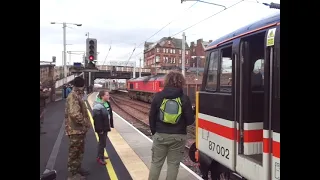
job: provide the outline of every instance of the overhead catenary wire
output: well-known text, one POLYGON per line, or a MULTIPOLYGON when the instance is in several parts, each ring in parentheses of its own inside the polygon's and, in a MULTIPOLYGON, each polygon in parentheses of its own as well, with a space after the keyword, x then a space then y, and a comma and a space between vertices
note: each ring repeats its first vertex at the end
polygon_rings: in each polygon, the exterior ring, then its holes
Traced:
MULTIPOLYGON (((161 28, 156 32, 145 40, 146 41, 141 42, 138 46, 135 46, 129 58, 126 63, 126 65, 127 65, 134 53, 136 49, 137 48, 144 44, 147 41, 156 35, 160 32, 165 28, 171 24, 173 22, 180 18, 181 15, 182 17, 181 13, 179 16, 171 21, 161 28)), ((189 10, 190 9, 196 4, 198 3, 198 1, 196 2, 186 9, 184 12, 189 10)), ((139 53, 140 55, 143 51, 140 53, 139 53)), ((133 56, 135 57, 138 55, 133 56)))
POLYGON ((219 11, 216 13, 212 15, 209 15, 211 16, 205 18, 200 21, 196 22, 198 23, 193 24, 182 30, 177 33, 176 32, 173 36, 172 34, 173 37, 193 27, 213 17, 214 16, 215 16, 226 10, 231 8, 239 4, 245 0, 241 0, 236 3, 220 11, 219 11))
MULTIPOLYGON (((246 1, 244 0, 241 0, 237 2, 238 3, 233 4, 230 6, 212 15, 209 15, 211 16, 205 18, 200 21, 199 21, 196 23, 182 30, 177 33, 174 34, 173 37, 193 27, 207 20, 220 13, 237 5, 241 3, 242 2, 246 1)), ((259 2, 259 1, 257 1, 253 3, 264 4, 259 2)), ((245 2, 253 2, 251 1, 247 1, 245 2)))
POLYGON ((135 47, 132 52, 129 58, 126 63, 126 67, 129 62, 136 48, 137 47, 135 47))
POLYGON ((103 66, 106 61, 111 49, 111 45, 110 45, 109 49, 105 58, 102 65, 103 66))
MULTIPOLYGON (((179 19, 182 15, 180 14, 179 16, 168 23, 160 29, 155 33, 148 38, 137 46, 136 48, 140 47, 143 43, 144 45, 144 42, 148 41, 150 39, 160 32, 165 28, 175 21, 179 19)), ((185 11, 187 11, 192 8, 192 7, 198 3, 198 1, 196 1, 196 2, 186 9, 185 11)))
MULTIPOLYGON (((239 4, 245 0, 241 0, 236 3, 226 8, 225 8, 222 10, 212 15, 209 15, 211 16, 205 18, 190 26, 189 26, 181 31, 180 30, 177 34, 176 32, 174 35, 171 36, 173 37, 193 27, 209 19, 218 14, 239 4)), ((135 55, 134 58, 144 52, 142 50, 141 52, 135 55)))

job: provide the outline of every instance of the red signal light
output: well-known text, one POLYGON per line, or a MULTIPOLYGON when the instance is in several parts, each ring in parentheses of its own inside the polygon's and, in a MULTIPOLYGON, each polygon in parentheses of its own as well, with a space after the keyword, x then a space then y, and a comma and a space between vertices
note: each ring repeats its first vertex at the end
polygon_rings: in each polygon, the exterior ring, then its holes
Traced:
POLYGON ((89 56, 89 60, 91 61, 95 59, 94 58, 91 54, 91 56, 89 56))

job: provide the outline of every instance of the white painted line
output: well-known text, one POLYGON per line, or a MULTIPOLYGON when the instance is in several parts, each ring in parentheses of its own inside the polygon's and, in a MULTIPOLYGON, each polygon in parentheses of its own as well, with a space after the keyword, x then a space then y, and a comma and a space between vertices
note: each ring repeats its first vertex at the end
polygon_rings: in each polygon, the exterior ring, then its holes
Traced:
POLYGON ((51 153, 47 162, 45 171, 42 173, 44 174, 48 172, 54 168, 55 164, 60 148, 61 142, 62 144, 62 139, 64 134, 65 126, 64 119, 60 128, 60 130, 54 145, 51 153))
MULTIPOLYGON (((154 142, 151 139, 141 132, 135 127, 119 115, 113 111, 113 114, 117 115, 118 117, 126 123, 140 134, 151 142, 154 142)), ((191 174, 197 178, 199 180, 203 180, 199 175, 194 172, 181 162, 180 161, 180 165, 185 169, 191 174)))

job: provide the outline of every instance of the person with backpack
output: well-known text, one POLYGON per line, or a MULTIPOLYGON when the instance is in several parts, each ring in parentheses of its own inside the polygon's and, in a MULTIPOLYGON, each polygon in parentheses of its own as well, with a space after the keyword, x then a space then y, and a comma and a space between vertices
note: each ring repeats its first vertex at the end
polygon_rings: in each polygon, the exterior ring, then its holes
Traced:
POLYGON ((167 175, 166 180, 176 180, 177 178, 180 163, 183 159, 185 146, 187 138, 187 126, 192 125, 195 120, 190 99, 187 95, 183 94, 183 87, 185 84, 185 79, 180 72, 172 71, 166 75, 164 82, 164 89, 160 92, 156 93, 152 102, 149 114, 149 123, 151 132, 153 136, 152 155, 152 160, 149 175, 149 180, 158 180, 165 159, 167 158, 167 175))
POLYGON ((97 98, 93 105, 93 112, 94 128, 96 133, 98 134, 99 140, 97 149, 98 149, 97 155, 97 159, 96 159, 99 164, 104 165, 106 164, 105 160, 109 158, 105 156, 104 155, 104 149, 106 146, 107 133, 114 127, 113 125, 113 121, 112 110, 109 102, 109 94, 107 91, 103 90, 98 93, 98 94, 97 98))

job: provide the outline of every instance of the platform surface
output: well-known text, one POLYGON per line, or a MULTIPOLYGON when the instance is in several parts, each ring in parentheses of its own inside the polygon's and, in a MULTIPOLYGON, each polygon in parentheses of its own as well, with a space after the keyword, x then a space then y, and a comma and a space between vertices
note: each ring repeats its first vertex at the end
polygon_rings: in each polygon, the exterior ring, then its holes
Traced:
MULTIPOLYGON (((46 134, 40 136, 40 175, 46 170, 46 166, 54 168, 57 172, 57 180, 67 180, 67 170, 68 148, 68 138, 65 134, 64 127, 64 114, 65 100, 49 103, 46 109, 45 120, 43 126, 43 130, 47 132, 46 134)), ((107 140, 107 144, 106 151, 111 159, 106 162, 108 162, 107 166, 100 165, 96 162, 97 148, 97 140, 94 132, 92 128, 87 132, 84 158, 81 166, 90 171, 91 174, 86 178, 89 180, 106 180, 110 179, 115 180, 128 180, 132 179, 130 175, 109 139, 107 140)))

